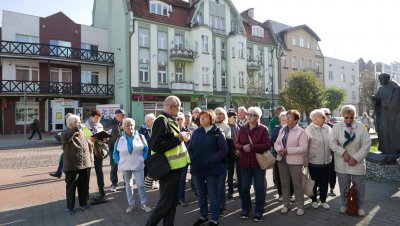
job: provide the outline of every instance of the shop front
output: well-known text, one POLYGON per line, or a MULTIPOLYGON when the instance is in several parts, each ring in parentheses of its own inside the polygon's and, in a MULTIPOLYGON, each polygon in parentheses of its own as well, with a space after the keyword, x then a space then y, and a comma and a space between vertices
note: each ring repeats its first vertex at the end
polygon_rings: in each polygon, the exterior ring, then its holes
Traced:
POLYGON ((82 119, 82 107, 79 107, 79 101, 77 100, 61 98, 57 98, 50 101, 51 111, 51 130, 53 131, 62 130, 66 129, 65 120, 65 115, 69 113, 79 115, 82 119))

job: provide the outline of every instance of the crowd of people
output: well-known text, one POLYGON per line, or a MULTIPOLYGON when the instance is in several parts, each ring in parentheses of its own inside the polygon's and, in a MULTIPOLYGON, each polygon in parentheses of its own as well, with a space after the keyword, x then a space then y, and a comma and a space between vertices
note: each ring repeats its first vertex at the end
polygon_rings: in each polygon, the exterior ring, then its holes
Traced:
POLYGON ((369 134, 364 124, 355 120, 356 110, 351 104, 343 106, 340 113, 345 120, 334 125, 329 122, 331 112, 328 108, 315 109, 309 115, 311 123, 304 129, 298 125, 302 115, 295 109, 287 110, 282 106, 277 107, 267 126, 261 124, 262 110, 258 107, 238 107, 237 112, 220 108, 203 110, 199 108, 183 112, 181 101, 177 96, 168 96, 163 103, 164 111, 159 115, 149 114, 145 116, 145 124, 135 131, 135 120, 125 116, 125 111, 121 109, 117 110, 113 122, 105 130, 111 130, 109 138, 97 139, 94 135, 104 130, 100 122, 101 114, 98 110, 93 111, 86 123, 81 124, 79 116, 71 115, 66 120, 68 129, 62 133, 63 153, 63 170, 66 176, 67 209, 69 214, 74 214, 75 200, 75 190, 78 189, 79 207, 85 210, 90 210, 89 197, 89 180, 91 166, 95 167, 100 200, 107 198, 104 189, 103 160, 108 152, 111 167, 110 176, 111 186, 109 191, 114 192, 118 189, 118 170, 122 172, 127 200, 126 214, 132 212, 136 207, 131 177, 134 176, 140 199, 140 208, 150 214, 146 226, 156 226, 161 221, 166 225, 174 225, 177 205, 186 206, 185 195, 186 182, 189 174, 192 190, 197 198, 199 210, 199 218, 193 220, 193 225, 219 225, 220 217, 227 213, 226 200, 234 198, 235 185, 241 202, 241 219, 247 220, 253 210, 253 220, 257 222, 262 221, 265 209, 267 181, 265 169, 261 168, 256 155, 270 151, 277 158, 273 168, 273 181, 278 193, 277 199, 284 203, 280 211, 283 215, 288 213, 292 202, 297 209, 295 213, 299 216, 304 215, 304 188, 302 180, 305 168, 315 182, 313 192, 311 206, 316 209, 321 205, 323 209, 330 209, 327 199, 327 195, 336 196, 333 190, 337 180, 339 185, 341 202, 340 212, 345 213, 347 209, 347 194, 352 183, 356 185, 358 192, 358 215, 364 216, 363 202, 365 198, 365 160, 371 144, 369 134), (160 155, 168 161, 169 171, 155 182, 144 161, 153 155, 160 155), (159 191, 159 199, 153 210, 147 201, 146 190, 152 189, 157 182, 159 191), (255 196, 255 206, 253 207, 250 194, 253 185, 255 196))

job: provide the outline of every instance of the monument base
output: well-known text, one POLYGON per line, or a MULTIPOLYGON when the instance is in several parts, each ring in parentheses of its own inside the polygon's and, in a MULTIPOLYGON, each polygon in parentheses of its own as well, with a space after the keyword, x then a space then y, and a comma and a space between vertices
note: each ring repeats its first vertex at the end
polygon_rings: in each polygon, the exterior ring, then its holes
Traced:
POLYGON ((369 153, 366 159, 366 166, 367 170, 366 177, 370 179, 378 181, 382 181, 391 180, 400 181, 400 165, 398 164, 398 160, 400 157, 400 155, 383 154, 369 153))

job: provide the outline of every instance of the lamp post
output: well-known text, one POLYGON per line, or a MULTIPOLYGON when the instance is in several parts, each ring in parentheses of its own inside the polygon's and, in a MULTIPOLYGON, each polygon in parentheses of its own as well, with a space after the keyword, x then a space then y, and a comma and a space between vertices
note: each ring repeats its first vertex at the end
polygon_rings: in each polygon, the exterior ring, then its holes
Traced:
MULTIPOLYGON (((275 54, 277 61, 277 65, 278 69, 277 73, 278 79, 281 78, 281 58, 286 55, 282 47, 279 42, 278 43, 277 47, 272 49, 271 51, 273 52, 275 49, 275 54)), ((276 107, 275 106, 274 101, 274 73, 271 74, 273 74, 272 79, 272 84, 271 88, 272 92, 272 108, 276 107)))

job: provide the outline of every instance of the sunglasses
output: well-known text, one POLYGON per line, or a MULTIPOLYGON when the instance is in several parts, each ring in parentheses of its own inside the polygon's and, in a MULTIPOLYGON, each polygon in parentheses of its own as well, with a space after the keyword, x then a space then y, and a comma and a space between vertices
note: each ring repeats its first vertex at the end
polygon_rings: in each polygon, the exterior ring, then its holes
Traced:
POLYGON ((258 115, 254 114, 248 114, 249 117, 258 117, 258 115))
POLYGON ((354 117, 344 117, 344 119, 354 119, 354 117))

